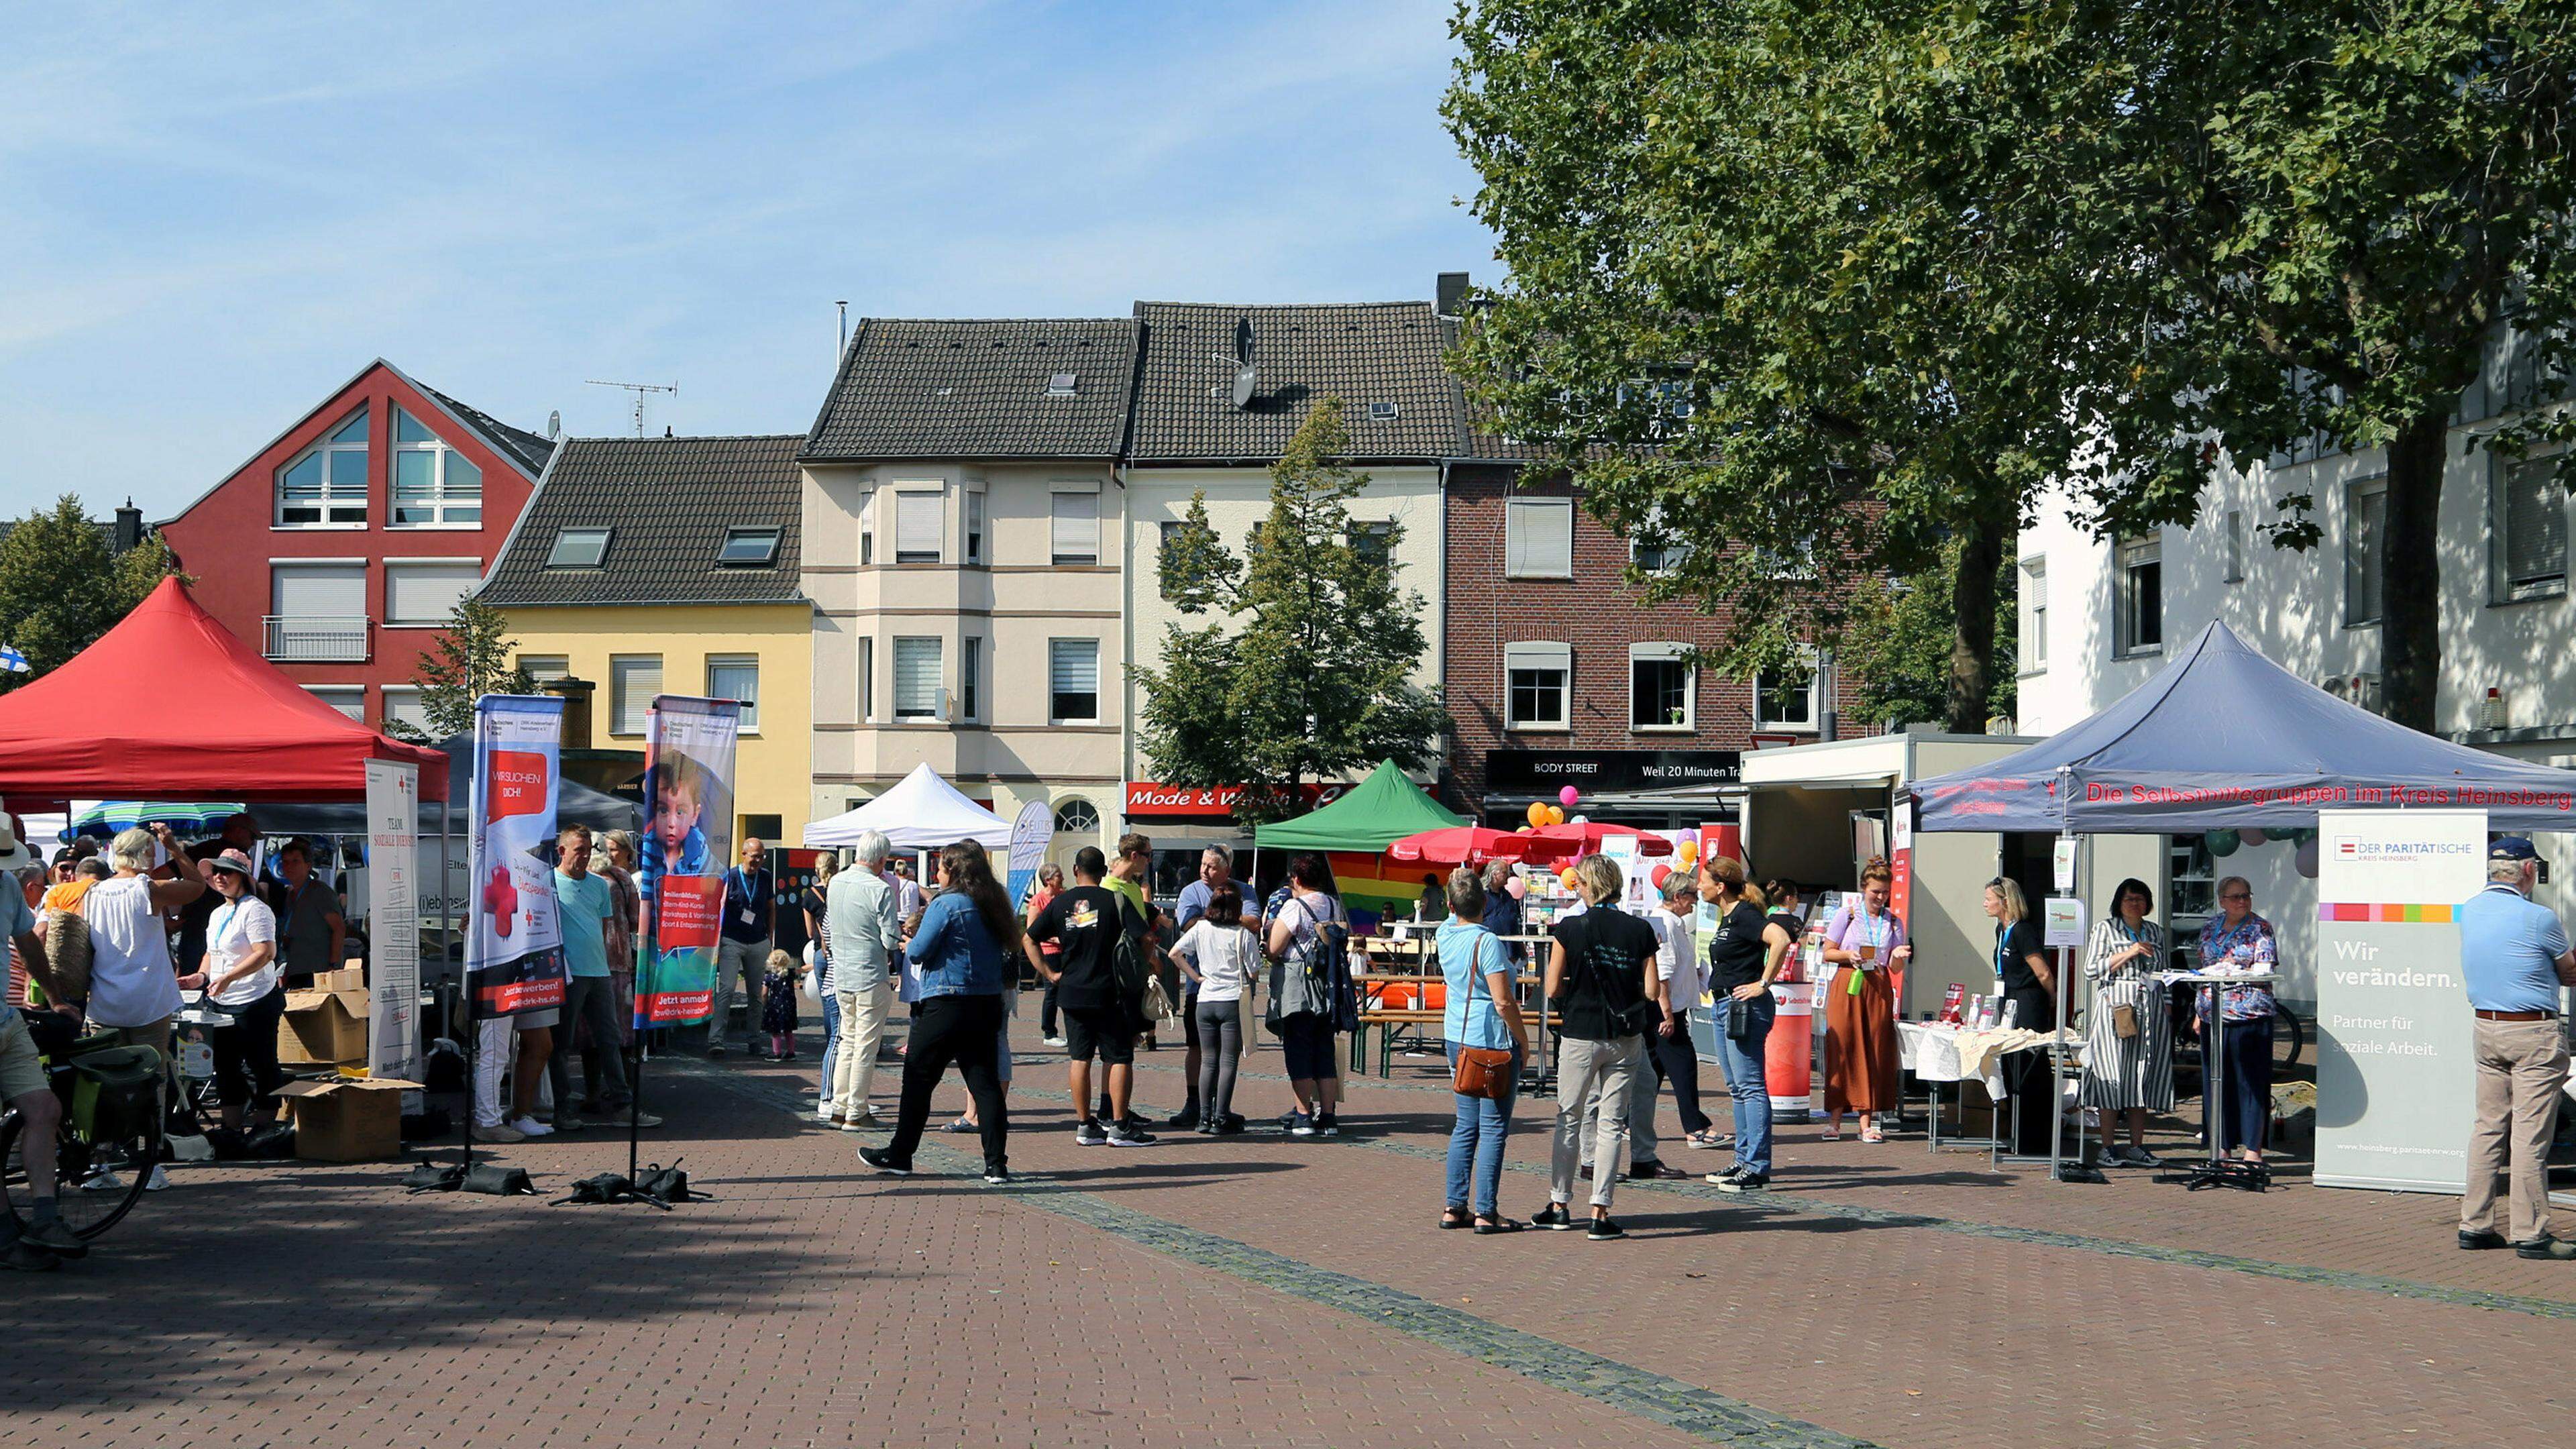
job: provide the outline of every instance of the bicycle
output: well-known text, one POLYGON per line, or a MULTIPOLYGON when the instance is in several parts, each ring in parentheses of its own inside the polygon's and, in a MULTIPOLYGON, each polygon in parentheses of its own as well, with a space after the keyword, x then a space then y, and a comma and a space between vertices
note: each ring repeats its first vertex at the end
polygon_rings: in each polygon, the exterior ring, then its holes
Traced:
MULTIPOLYGON (((68 1023, 54 1029, 39 1020, 50 1013, 28 1013, 29 1026, 37 1033, 41 1061, 63 1110, 55 1144, 56 1207, 63 1226, 84 1241, 95 1240, 119 1222, 142 1196, 163 1155, 166 1072, 154 1067, 150 1111, 106 1114, 121 1120, 101 1133, 79 1125, 85 1114, 77 1111, 80 1081, 78 1057, 117 1044, 113 1037, 73 1038, 68 1023)), ((22 1231, 32 1226, 30 1179, 24 1157, 24 1115, 12 1106, 0 1110, 0 1207, 22 1231)))

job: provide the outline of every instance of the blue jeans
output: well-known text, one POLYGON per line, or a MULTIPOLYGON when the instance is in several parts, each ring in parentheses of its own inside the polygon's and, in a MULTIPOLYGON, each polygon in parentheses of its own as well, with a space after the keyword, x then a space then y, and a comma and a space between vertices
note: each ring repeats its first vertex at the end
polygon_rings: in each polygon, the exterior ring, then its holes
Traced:
POLYGON ((818 992, 825 1037, 819 1080, 819 1096, 827 1103, 833 1091, 835 1066, 840 1045, 840 1013, 838 992, 826 989, 818 992))
MULTIPOLYGON (((1453 1094, 1456 1114, 1447 1159, 1447 1205, 1453 1209, 1470 1205, 1470 1164, 1473 1172, 1473 1211, 1479 1215, 1495 1215, 1512 1098, 1492 1099, 1453 1094)), ((1522 1053, 1516 1045, 1512 1049, 1511 1076, 1516 1084, 1523 1064, 1522 1053)), ((1448 1059, 1454 1072, 1461 1048, 1455 1042, 1447 1044, 1448 1059)))
POLYGON ((1713 1013, 1714 1033, 1733 1102, 1737 1166, 1768 1176, 1772 1165, 1772 1116, 1766 1080, 1765 1048, 1776 1014, 1776 1000, 1767 993, 1751 1002, 1742 1002, 1720 994, 1713 1013), (1732 1015, 1739 1010, 1748 1014, 1752 1023, 1749 1036, 1740 1042, 1729 1033, 1732 1015))

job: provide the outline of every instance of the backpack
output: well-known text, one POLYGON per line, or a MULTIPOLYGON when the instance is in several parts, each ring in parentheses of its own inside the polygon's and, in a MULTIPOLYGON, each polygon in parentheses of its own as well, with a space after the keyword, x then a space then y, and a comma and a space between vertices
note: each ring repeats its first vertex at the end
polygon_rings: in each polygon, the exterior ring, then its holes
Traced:
POLYGON ((72 998, 68 1004, 84 1004, 88 994, 92 951, 87 921, 76 908, 48 907, 42 911, 39 932, 55 979, 72 998))
POLYGON ((1128 914, 1135 908, 1120 895, 1111 956, 1111 969, 1119 1002, 1137 1023, 1136 1031, 1148 1030, 1144 1020, 1148 985, 1155 977, 1153 964, 1138 935, 1127 928, 1128 914))
POLYGON ((1284 1020, 1313 1016, 1324 1017, 1337 1030, 1349 1030, 1356 1022, 1346 1022, 1342 999, 1348 985, 1346 954, 1348 923, 1337 908, 1326 918, 1297 898, 1293 900, 1312 929, 1295 932, 1283 957, 1265 1021, 1274 1029, 1284 1020))

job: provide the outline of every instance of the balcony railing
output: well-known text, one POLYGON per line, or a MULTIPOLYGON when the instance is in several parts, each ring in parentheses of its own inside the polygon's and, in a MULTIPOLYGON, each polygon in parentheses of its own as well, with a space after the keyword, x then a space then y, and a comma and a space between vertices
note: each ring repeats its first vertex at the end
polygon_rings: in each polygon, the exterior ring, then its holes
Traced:
POLYGON ((372 622, 364 617, 323 617, 265 616, 264 621, 264 656, 271 660, 305 662, 367 662, 370 656, 372 622))

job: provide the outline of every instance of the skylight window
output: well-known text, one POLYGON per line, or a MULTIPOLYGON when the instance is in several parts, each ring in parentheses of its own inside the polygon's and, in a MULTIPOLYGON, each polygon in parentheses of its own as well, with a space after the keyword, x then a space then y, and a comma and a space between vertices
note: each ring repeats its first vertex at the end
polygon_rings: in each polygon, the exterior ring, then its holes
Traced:
POLYGON ((1369 404, 1369 416, 1371 421, 1393 421, 1398 417, 1400 410, 1399 404, 1392 401, 1377 401, 1369 404))
POLYGON ((765 567, 774 563, 780 540, 780 530, 776 528, 737 528, 728 530, 717 560, 720 566, 765 567))
POLYGON ((592 568, 601 566, 613 530, 606 528, 567 528, 560 529, 546 564, 548 568, 592 568))
POLYGON ((1078 375, 1072 372, 1057 372, 1050 376, 1046 395, 1051 398, 1071 398, 1077 396, 1078 384, 1078 375))

